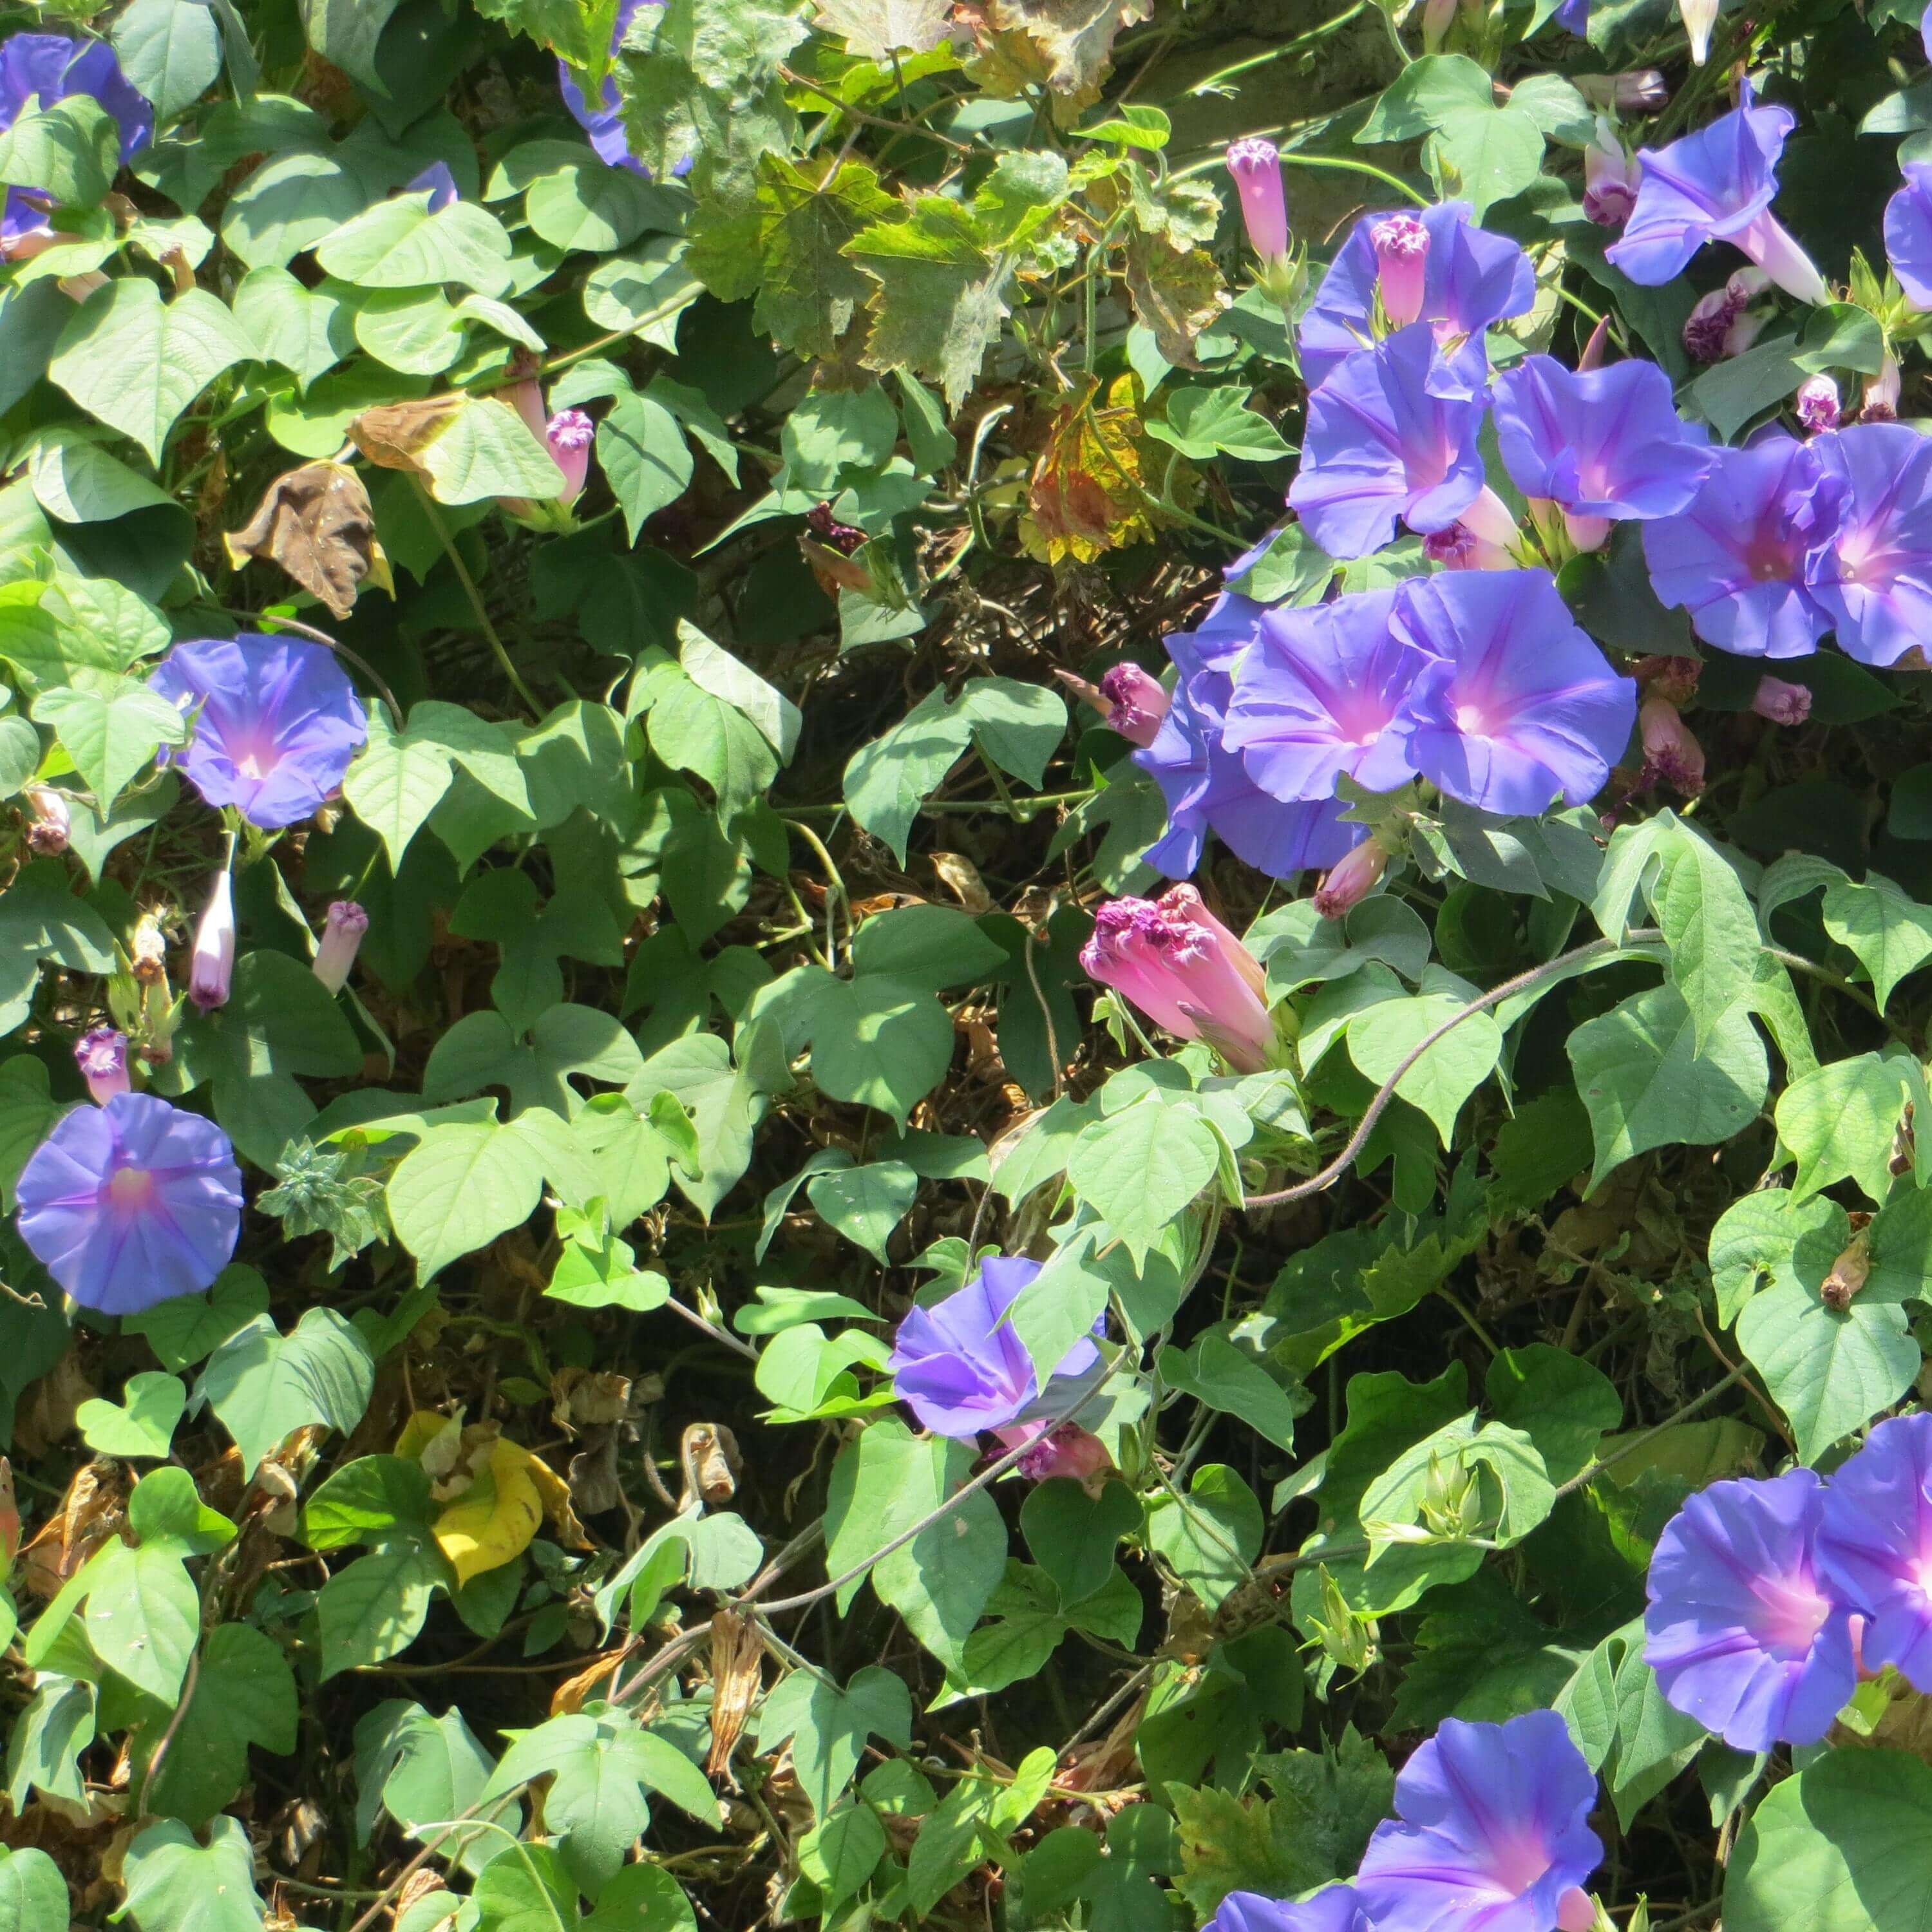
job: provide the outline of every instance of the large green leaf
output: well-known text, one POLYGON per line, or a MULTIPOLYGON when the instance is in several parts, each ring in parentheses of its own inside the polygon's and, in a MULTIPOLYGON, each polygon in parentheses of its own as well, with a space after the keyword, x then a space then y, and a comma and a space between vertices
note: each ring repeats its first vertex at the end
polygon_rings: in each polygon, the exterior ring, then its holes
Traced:
POLYGON ((224 1815, 212 1821, 206 1848, 201 1846, 184 1824, 171 1820, 150 1826, 134 1838, 127 1849, 123 1869, 127 1894, 124 1911, 140 1932, 261 1932, 267 1909, 255 1888, 254 1854, 247 1832, 238 1820, 224 1815))
POLYGON ((374 1366, 367 1342, 350 1322, 332 1308, 311 1306, 288 1335, 281 1335, 269 1317, 260 1315, 225 1340, 212 1354, 196 1386, 196 1400, 208 1403, 236 1441, 249 1472, 296 1429, 320 1425, 346 1433, 360 1423, 374 1388, 374 1366))

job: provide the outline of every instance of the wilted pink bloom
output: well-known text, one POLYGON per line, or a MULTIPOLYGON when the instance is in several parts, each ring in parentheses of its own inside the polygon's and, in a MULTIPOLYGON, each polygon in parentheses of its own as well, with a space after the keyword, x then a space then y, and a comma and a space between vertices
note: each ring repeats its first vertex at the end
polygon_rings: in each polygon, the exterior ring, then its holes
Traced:
POLYGON ((230 874, 226 868, 218 873, 196 929, 191 957, 188 993, 195 1005, 206 1012, 226 1004, 230 997, 236 946, 236 933, 230 874))
POLYGON ((1665 697, 1647 696, 1640 708, 1639 722, 1645 761, 1644 777, 1648 781, 1664 782, 1684 796, 1692 796, 1702 791, 1705 782, 1705 756, 1702 746, 1684 722, 1681 711, 1665 697))
POLYGON ((1419 317, 1424 304, 1430 235, 1424 224, 1414 215, 1398 213, 1376 223, 1370 232, 1378 268, 1378 285, 1384 310, 1392 328, 1400 328, 1419 317))
POLYGON ((1100 694, 1107 706, 1107 722, 1110 728, 1139 747, 1151 746, 1172 704, 1171 695, 1151 674, 1138 664, 1124 662, 1110 668, 1100 680, 1100 694))
POLYGON ((545 446, 564 477, 564 488, 554 500, 566 508, 574 502, 585 486, 595 430, 590 417, 581 410, 572 408, 561 411, 550 418, 545 429, 545 446))
POLYGON ((1800 424, 1808 432, 1816 434, 1838 428, 1841 413, 1839 392, 1836 383, 1828 376, 1820 373, 1808 378, 1798 389, 1794 407, 1800 424))
POLYGON ((1316 909, 1322 916, 1331 920, 1340 918, 1370 894, 1385 872, 1388 855, 1378 841, 1372 838, 1348 854, 1322 880, 1313 898, 1316 909))
POLYGON ((1656 69, 1645 69, 1610 75, 1572 76, 1572 83, 1590 106, 1601 109, 1612 108, 1622 113, 1654 112, 1668 103, 1669 89, 1664 75, 1656 69))
POLYGON ((1249 242, 1264 262, 1286 256, 1289 248, 1290 236, 1279 151, 1274 143, 1262 137, 1246 137, 1229 145, 1225 161, 1237 189, 1249 242))
POLYGON ((1494 490, 1486 484, 1454 524, 1445 530, 1426 536, 1423 542, 1426 556, 1449 569, 1500 570, 1516 567, 1515 550, 1522 534, 1509 508, 1494 490))
POLYGON ((1768 319, 1768 312, 1753 308, 1750 304, 1770 287, 1772 278, 1762 268, 1753 267, 1736 271, 1724 286, 1699 298, 1684 326, 1682 336, 1687 351, 1696 361, 1709 363, 1741 354, 1751 346, 1768 319))
POLYGON ((1212 914, 1192 886, 1175 885, 1157 902, 1123 898, 1100 907, 1094 934, 1082 952, 1082 964, 1090 975, 1127 998, 1156 1024, 1183 1039, 1205 1038, 1241 1072, 1258 1071, 1265 1064, 1274 1040, 1274 1028, 1263 999, 1266 979, 1261 966, 1227 926, 1212 914))
POLYGON ((76 1042, 74 1050, 76 1062, 86 1080, 92 1100, 102 1106, 115 1096, 131 1090, 128 1070, 128 1039, 125 1034, 109 1026, 92 1030, 76 1042))
POLYGON ((1761 677, 1750 709, 1756 714, 1774 723, 1787 726, 1801 725, 1809 718, 1813 695, 1807 687, 1767 674, 1761 677))
POLYGON ((369 922, 368 912, 358 904, 351 901, 335 901, 328 908, 324 933, 313 962, 313 974, 331 994, 339 992, 345 984, 369 922))
POLYGON ((1036 1482, 1057 1477, 1071 1478, 1098 1490, 1098 1479, 1115 1466, 1104 1444, 1093 1434, 1070 1421, 1049 1431, 1045 1422, 1034 1422, 1002 1427, 993 1432, 1006 1450, 1025 1448, 1017 1467, 1022 1475, 1036 1482))
POLYGON ((1900 368, 1895 358, 1888 354, 1885 358, 1880 374, 1866 382, 1859 417, 1861 422, 1888 422, 1897 420, 1901 386, 1900 368))
POLYGON ((1627 149, 1606 118, 1599 116, 1595 139, 1584 152, 1586 188, 1582 204, 1586 217, 1599 226, 1621 230, 1635 204, 1641 164, 1627 149))
POLYGON ((70 830, 70 809, 65 794, 55 788, 35 784, 22 788, 22 795, 31 813, 26 830, 26 842, 31 851, 44 856, 58 856, 68 848, 70 830))

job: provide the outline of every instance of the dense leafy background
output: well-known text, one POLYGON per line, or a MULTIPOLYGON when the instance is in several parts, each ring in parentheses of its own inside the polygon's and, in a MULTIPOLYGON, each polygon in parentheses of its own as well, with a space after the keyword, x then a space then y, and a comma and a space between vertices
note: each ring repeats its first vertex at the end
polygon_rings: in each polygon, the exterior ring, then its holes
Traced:
MULTIPOLYGON (((1447 52, 1361 0, 674 0, 608 58, 614 0, 139 0, 0 9, 0 26, 110 35, 159 114, 158 139, 117 181, 104 126, 86 104, 36 112, 0 140, 0 182, 43 192, 70 239, 8 270, 0 307, 0 792, 40 776, 74 800, 70 848, 26 848, 26 817, 0 809, 0 1188, 80 1093, 73 1040, 112 1010, 143 914, 184 941, 220 860, 223 828, 154 761, 179 721, 142 682, 172 639, 319 626, 343 646, 372 714, 339 807, 238 856, 242 956, 219 1012, 189 1016, 157 1089, 211 1114, 232 1136, 250 1209, 236 1262, 206 1294, 115 1324, 68 1309, 9 1228, 0 1229, 0 1378, 26 1544, 12 1575, 0 1928, 481 1932, 880 1922, 1140 1931, 1198 1923, 1232 1887, 1286 1895, 1353 1870, 1394 1766, 1444 1716, 1497 1718, 1553 1704, 1604 1778, 1602 1897, 1617 1923, 1864 1932, 1922 1911, 1932 1781, 1918 1702, 1865 1693, 1841 1748, 1800 1767, 1743 1758, 1662 1702, 1633 1621, 1652 1543, 1682 1497, 1717 1476, 1830 1462, 1873 1418, 1912 1396, 1932 1295, 1932 1147, 1915 1142, 1932 955, 1932 766, 1922 672, 1869 674, 1833 652, 1783 668, 1813 694, 1810 723, 1780 730, 1750 715, 1755 676, 1708 665, 1693 722, 1711 782, 1695 806, 1640 792, 1537 824, 1423 810, 1403 828, 1414 856, 1342 925, 1272 880, 1212 857, 1200 883, 1265 960, 1296 1042, 1292 1064, 1234 1078, 1198 1045, 1162 1058, 1079 970, 1102 896, 1147 886, 1152 784, 1055 673, 1165 665, 1162 632, 1184 626, 1276 522, 1301 424, 1291 332, 1251 284, 1219 169, 1232 136, 1264 131, 1287 148, 1299 240, 1320 258, 1361 207, 1454 191, 1532 251, 1540 298, 1514 346, 1568 360, 1604 308, 1732 440, 1834 370, 1849 392, 1910 325, 1854 276, 1867 304, 1819 313, 1701 374, 1679 332, 1712 266, 1639 290, 1582 217, 1580 150, 1592 125, 1569 76, 1660 65, 1674 88, 1655 140, 1722 106, 1727 63, 1748 58, 1800 123, 1780 212, 1831 276, 1881 259, 1877 223, 1930 125, 1912 9, 1801 0, 1720 16, 1708 65, 1663 0, 1608 0, 1586 43, 1507 0, 1458 16, 1447 52), (976 1242, 1051 1261, 1016 1326, 1049 1365, 1104 1310, 1124 1352, 1083 1420, 1119 1466, 1094 1492, 1065 1480, 974 1483, 971 1448, 914 1431, 880 1374, 894 1323, 961 1277, 976 1242), (541 446, 489 398, 539 365, 552 406, 597 418, 592 480, 573 515, 538 500, 555 487, 541 446), (1412 1048, 1486 988, 1526 982, 1402 1072, 1394 1099, 1332 1186, 1251 1210, 1246 1199, 1316 1174, 1412 1048), (602 82, 655 178, 603 165, 562 110, 556 59, 602 82), (350 994, 332 1000, 308 972, 324 908, 352 895, 372 924, 350 994), (1819 1292, 1867 1216, 1870 1276, 1843 1310, 1819 1292), (460 200, 398 194, 434 163, 460 200)), ((1564 577, 1580 616, 1620 651, 1691 652, 1622 542, 1564 577)), ((1252 594, 1310 601, 1337 568, 1291 528, 1247 578, 1252 594)), ((1350 588, 1421 567, 1414 543, 1346 568, 1350 588)))

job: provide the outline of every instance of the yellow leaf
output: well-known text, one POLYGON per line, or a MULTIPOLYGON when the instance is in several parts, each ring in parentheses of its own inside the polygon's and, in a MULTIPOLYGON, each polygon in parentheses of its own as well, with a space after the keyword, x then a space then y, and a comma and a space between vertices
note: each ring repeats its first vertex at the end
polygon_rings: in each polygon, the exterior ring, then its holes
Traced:
POLYGON ((499 1438, 490 1450, 488 1468, 466 1494, 445 1508, 436 1519, 434 1532, 437 1544, 456 1571, 459 1585, 514 1560, 530 1543, 543 1521, 543 1501, 530 1469, 535 1460, 521 1445, 499 1438))

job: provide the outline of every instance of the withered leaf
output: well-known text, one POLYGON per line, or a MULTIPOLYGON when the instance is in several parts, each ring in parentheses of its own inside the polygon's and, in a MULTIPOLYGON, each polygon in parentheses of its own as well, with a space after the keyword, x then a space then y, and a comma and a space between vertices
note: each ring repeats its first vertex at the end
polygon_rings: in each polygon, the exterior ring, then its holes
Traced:
POLYGON ((1122 29, 1150 17, 1154 0, 988 0, 986 14, 991 26, 1004 32, 1024 34, 1036 46, 1046 66, 1049 84, 1058 91, 1080 98, 1096 98, 1109 67, 1114 41, 1122 29))
POLYGON ((366 582, 393 593, 391 569, 376 534, 368 492, 359 476, 345 466, 326 460, 311 462, 286 473, 272 482, 250 521, 224 539, 230 560, 238 568, 251 556, 277 562, 299 586, 320 600, 339 620, 350 615, 359 588, 366 582))
POLYGON ((728 1763, 760 1690, 763 1642, 751 1620, 727 1609, 715 1612, 711 1622, 711 1672, 714 1691, 710 1718, 712 1742, 705 1766, 707 1775, 716 1778, 728 1763))
POLYGON ((398 404, 378 405, 364 411, 349 424, 347 434, 361 453, 378 466, 403 470, 428 479, 430 472, 422 459, 423 450, 448 427, 466 405, 466 398, 460 394, 449 394, 398 404))
POLYGON ((1200 368, 1195 351, 1196 338, 1214 322, 1232 301, 1212 258, 1201 248, 1177 249, 1158 239, 1138 236, 1125 252, 1126 280, 1136 314, 1154 334, 1161 355, 1175 368, 1200 368))
POLYGON ((844 38, 853 54, 878 62, 886 62, 894 52, 925 52, 938 46, 947 32, 950 0, 817 0, 820 26, 844 38))

